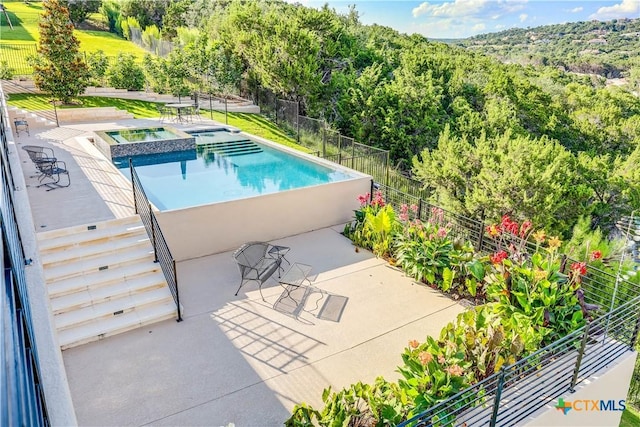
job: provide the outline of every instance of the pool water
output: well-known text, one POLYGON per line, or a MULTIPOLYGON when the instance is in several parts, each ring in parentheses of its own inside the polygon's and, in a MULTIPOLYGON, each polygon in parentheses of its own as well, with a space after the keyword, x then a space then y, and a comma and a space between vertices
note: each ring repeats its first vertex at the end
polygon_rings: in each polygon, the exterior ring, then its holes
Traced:
POLYGON ((169 130, 162 128, 154 128, 150 129, 143 129, 121 130, 104 132, 119 143, 145 142, 166 140, 179 138, 179 136, 169 130))
MULTIPOLYGON (((332 169, 326 166, 235 134, 223 131, 195 133, 197 148, 193 150, 133 156, 132 161, 147 196, 152 203, 161 210, 170 210, 240 199, 300 188, 347 180, 355 177, 346 171, 332 169)), ((113 158, 114 163, 130 180, 129 158, 113 158)))

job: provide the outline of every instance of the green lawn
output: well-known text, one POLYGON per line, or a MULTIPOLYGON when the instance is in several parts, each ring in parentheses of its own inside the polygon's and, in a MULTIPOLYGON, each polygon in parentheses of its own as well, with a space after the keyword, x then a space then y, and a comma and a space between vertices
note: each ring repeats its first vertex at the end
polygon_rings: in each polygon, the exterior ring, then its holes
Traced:
POLYGON ((640 426, 640 414, 633 408, 628 405, 622 415, 622 418, 620 423, 620 427, 636 427, 640 426))
MULTIPOLYGON (((14 30, 9 27, 5 14, 0 15, 1 32, 0 43, 0 60, 7 60, 9 65, 20 74, 25 74, 24 68, 30 69, 25 59, 26 55, 35 53, 35 44, 39 38, 38 22, 43 9, 41 2, 31 2, 27 4, 22 1, 4 1, 3 3, 8 12, 14 30), (24 45, 23 49, 15 45, 24 45)), ((100 31, 76 30, 74 33, 80 42, 80 52, 89 52, 102 50, 106 56, 115 57, 120 52, 128 52, 140 59, 144 56, 146 50, 112 33, 100 31)))
MULTIPOLYGON (((266 118, 258 114, 240 113, 228 113, 228 124, 248 133, 306 152, 310 150, 297 144, 295 140, 266 118)), ((78 105, 60 105, 59 109, 114 106, 119 109, 133 113, 135 118, 151 118, 158 117, 157 103, 137 100, 91 96, 83 96, 78 99, 78 105)), ((24 94, 10 94, 7 104, 23 109, 35 111, 40 110, 52 110, 50 98, 44 95, 24 94)), ((213 111, 213 119, 225 124, 225 112, 213 111)), ((207 110, 202 110, 202 117, 210 118, 212 114, 207 110)))

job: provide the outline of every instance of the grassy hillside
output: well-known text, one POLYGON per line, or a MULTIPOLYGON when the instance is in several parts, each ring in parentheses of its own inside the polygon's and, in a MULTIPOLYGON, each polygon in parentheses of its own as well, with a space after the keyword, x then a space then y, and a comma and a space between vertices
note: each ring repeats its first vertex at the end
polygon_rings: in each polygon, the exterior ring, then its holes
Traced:
MULTIPOLYGON (((7 61, 9 66, 14 69, 17 74, 27 74, 28 66, 26 62, 26 56, 35 53, 35 44, 39 38, 38 23, 43 9, 41 2, 31 2, 27 4, 22 1, 4 1, 3 4, 8 13, 13 29, 11 29, 3 13, 0 17, 0 61, 7 61)), ((120 52, 130 52, 139 58, 143 57, 145 50, 130 42, 114 34, 101 31, 75 30, 75 34, 80 42, 80 52, 89 52, 101 50, 108 56, 114 57, 120 52)))

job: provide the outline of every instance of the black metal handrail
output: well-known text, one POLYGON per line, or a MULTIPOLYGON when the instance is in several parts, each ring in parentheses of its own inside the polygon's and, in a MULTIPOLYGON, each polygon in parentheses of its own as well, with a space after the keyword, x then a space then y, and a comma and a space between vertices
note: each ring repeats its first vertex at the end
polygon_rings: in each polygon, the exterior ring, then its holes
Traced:
POLYGON ((577 330, 511 365, 504 367, 498 372, 444 400, 404 422, 399 426, 456 425, 516 425, 540 409, 573 390, 580 384, 625 353, 632 350, 638 334, 638 317, 637 308, 640 303, 640 295, 608 313, 604 314, 577 330))
MULTIPOLYGON (((0 235, 4 246, 5 258, 1 264, 4 268, 1 282, 0 298, 6 322, 0 322, 0 334, 3 338, 4 345, 0 346, 0 359, 6 368, 5 375, 0 376, 0 395, 5 396, 2 419, 10 419, 15 425, 49 425, 49 419, 45 398, 41 380, 40 365, 33 327, 33 319, 30 307, 25 270, 25 266, 30 264, 32 260, 26 260, 23 243, 17 221, 14 198, 15 185, 8 161, 8 144, 6 124, 4 119, 5 105, 0 101, 0 154, 2 183, 0 201, 0 220, 1 226, 0 235)), ((0 89, 0 99, 4 98, 0 89)))
POLYGON ((177 274, 176 262, 163 235, 152 208, 133 165, 131 157, 129 163, 134 199, 135 211, 141 218, 154 249, 154 261, 159 263, 176 304, 177 310, 177 322, 182 321, 177 274))

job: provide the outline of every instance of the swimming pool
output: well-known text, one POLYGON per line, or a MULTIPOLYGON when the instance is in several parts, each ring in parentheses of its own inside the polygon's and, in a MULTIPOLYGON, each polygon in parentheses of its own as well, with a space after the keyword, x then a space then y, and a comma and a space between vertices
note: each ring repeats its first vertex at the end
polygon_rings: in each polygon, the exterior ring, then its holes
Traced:
MULTIPOLYGON (((269 241, 336 225, 341 229, 353 216, 353 211, 359 207, 358 196, 371 190, 372 180, 370 176, 254 136, 226 131, 199 131, 193 148, 162 152, 155 151, 142 155, 130 156, 147 196, 156 208, 155 217, 176 261, 188 260, 235 249, 245 242, 254 240, 269 241)), ((128 156, 112 157, 114 163, 124 175, 129 175, 128 156)), ((137 144, 122 144, 144 147, 147 143, 137 144)))
MULTIPOLYGON (((240 199, 352 179, 356 176, 343 168, 333 168, 259 142, 245 136, 224 131, 193 133, 196 138, 196 149, 164 153, 159 153, 131 156, 135 168, 149 200, 160 210, 169 210, 240 199)), ((115 157, 112 161, 130 180, 129 157, 115 157)))

